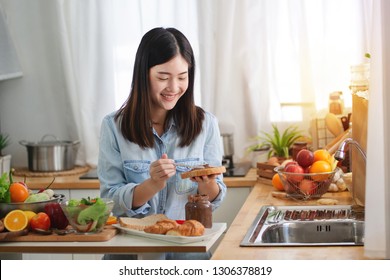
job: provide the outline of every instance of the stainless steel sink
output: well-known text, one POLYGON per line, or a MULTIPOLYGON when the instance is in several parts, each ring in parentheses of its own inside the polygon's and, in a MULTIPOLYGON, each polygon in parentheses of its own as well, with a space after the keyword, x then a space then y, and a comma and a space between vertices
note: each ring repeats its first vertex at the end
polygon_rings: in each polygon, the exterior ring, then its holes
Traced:
POLYGON ((257 216, 240 245, 243 246, 329 246, 338 245, 336 246, 360 245, 364 245, 364 209, 356 209, 347 205, 345 206, 263 206, 260 210, 257 216))

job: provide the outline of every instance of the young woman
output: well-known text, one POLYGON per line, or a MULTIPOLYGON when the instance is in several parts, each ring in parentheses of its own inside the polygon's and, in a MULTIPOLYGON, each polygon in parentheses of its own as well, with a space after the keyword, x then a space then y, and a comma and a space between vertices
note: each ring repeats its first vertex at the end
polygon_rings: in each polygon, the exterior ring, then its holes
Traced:
POLYGON ((106 116, 102 122, 98 168, 98 175, 101 185, 101 196, 111 198, 115 201, 114 214, 118 216, 141 217, 161 212, 171 219, 185 219, 185 207, 189 194, 199 193, 208 195, 214 210, 221 204, 226 193, 226 187, 220 174, 181 180, 180 173, 190 170, 185 167, 176 166, 177 162, 192 166, 206 163, 212 166, 221 166, 223 151, 217 118, 194 104, 194 84, 195 64, 193 51, 187 38, 175 28, 154 28, 144 35, 137 50, 130 93, 128 98, 119 110, 106 116))

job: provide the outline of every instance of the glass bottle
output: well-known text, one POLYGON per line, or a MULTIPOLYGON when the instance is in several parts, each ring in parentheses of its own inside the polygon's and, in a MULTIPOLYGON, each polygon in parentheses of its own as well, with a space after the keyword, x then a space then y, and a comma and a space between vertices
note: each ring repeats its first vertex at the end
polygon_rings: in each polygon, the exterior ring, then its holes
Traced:
POLYGON ((196 194, 194 195, 189 195, 188 200, 188 201, 185 206, 185 216, 186 220, 196 220, 203 224, 205 228, 211 228, 212 226, 212 206, 209 200, 209 199, 208 195, 204 195, 196 194))
POLYGON ((344 109, 344 102, 342 96, 342 92, 338 91, 339 92, 334 92, 329 95, 329 112, 334 114, 336 115, 340 115, 343 113, 344 109))
POLYGON ((292 157, 295 162, 296 158, 296 157, 299 151, 303 149, 307 149, 307 143, 305 142, 294 142, 293 146, 292 147, 292 157))

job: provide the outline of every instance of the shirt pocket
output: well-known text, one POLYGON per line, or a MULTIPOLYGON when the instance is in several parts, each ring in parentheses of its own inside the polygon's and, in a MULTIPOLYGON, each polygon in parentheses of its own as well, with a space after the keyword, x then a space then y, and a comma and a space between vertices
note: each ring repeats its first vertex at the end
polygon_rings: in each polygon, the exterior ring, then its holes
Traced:
POLYGON ((150 161, 140 160, 130 160, 124 162, 124 171, 126 178, 127 182, 137 183, 137 184, 141 183, 150 177, 149 171, 151 162, 150 161))
POLYGON ((199 158, 190 158, 186 159, 183 159, 177 160, 174 162, 187 165, 190 167, 178 166, 176 166, 176 174, 174 178, 175 192, 180 195, 185 194, 191 193, 192 192, 197 188, 197 184, 196 182, 192 182, 189 178, 185 179, 181 179, 181 173, 190 171, 192 169, 192 165, 194 168, 195 166, 204 164, 204 162, 199 160, 199 158))

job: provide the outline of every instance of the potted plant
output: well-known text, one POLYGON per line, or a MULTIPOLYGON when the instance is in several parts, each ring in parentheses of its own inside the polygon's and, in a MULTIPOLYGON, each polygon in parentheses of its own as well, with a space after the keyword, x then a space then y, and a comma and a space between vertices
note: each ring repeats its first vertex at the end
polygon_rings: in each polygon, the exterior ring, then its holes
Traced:
POLYGON ((271 179, 274 173, 274 167, 290 157, 290 151, 293 144, 304 137, 301 131, 295 126, 290 126, 286 129, 284 131, 280 131, 276 125, 272 124, 273 131, 270 133, 262 131, 253 139, 256 140, 256 144, 248 147, 247 151, 255 153, 265 147, 268 147, 267 151, 267 162, 262 162, 258 160, 253 160, 251 165, 257 166, 259 170, 259 176, 264 178, 271 179))
POLYGON ((254 138, 259 142, 254 145, 249 147, 247 150, 254 151, 262 147, 269 146, 268 158, 272 157, 285 158, 285 159, 290 157, 290 150, 293 144, 299 139, 303 137, 302 131, 298 130, 298 127, 292 125, 282 132, 278 128, 275 124, 271 124, 273 129, 272 133, 262 132, 254 138))
POLYGON ((3 173, 7 173, 10 171, 11 165, 11 155, 7 155, 3 154, 3 149, 7 147, 10 143, 10 139, 8 135, 1 133, 0 134, 0 177, 3 173))

